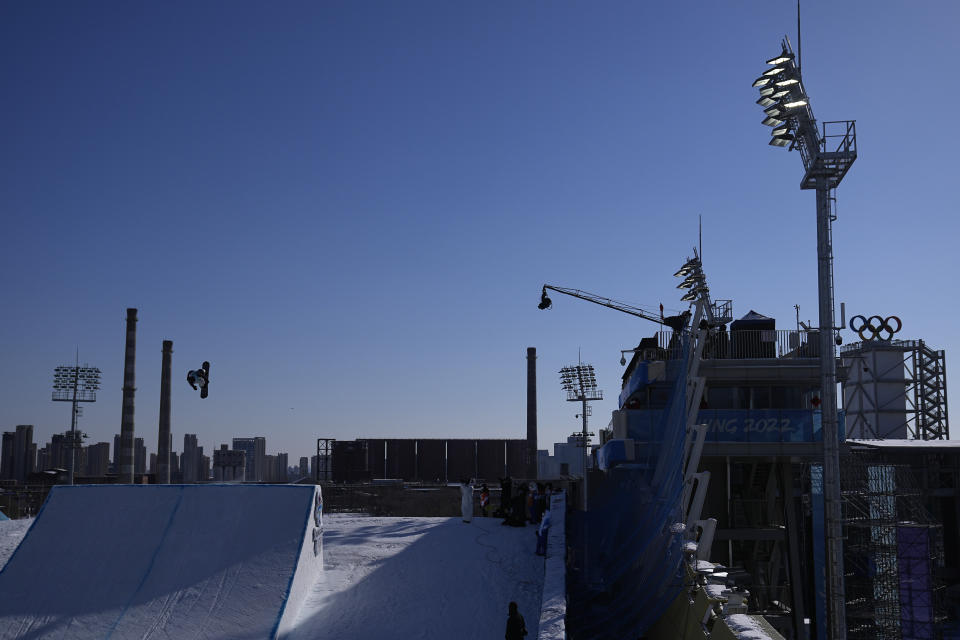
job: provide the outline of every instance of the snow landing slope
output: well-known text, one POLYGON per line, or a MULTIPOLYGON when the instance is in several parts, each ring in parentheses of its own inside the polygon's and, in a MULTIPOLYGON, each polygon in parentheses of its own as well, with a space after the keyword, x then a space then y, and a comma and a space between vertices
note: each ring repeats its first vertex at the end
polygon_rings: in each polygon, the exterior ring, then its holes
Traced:
POLYGON ((55 487, 18 548, 0 573, 0 638, 265 638, 285 635, 322 567, 320 544, 313 543, 321 531, 319 487, 303 485, 91 485, 55 487))

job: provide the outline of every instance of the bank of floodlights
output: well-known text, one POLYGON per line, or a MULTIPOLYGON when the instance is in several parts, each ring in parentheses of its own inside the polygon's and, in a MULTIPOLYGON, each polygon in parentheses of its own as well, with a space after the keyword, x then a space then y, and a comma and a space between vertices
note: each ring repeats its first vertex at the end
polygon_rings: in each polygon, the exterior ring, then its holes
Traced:
POLYGON ((701 271, 701 264, 699 260, 695 258, 692 259, 688 259, 674 275, 676 277, 684 277, 696 271, 701 271))
POLYGON ((55 368, 54 375, 52 401, 64 401, 72 403, 71 420, 71 427, 67 441, 70 453, 69 464, 69 485, 74 483, 76 450, 82 445, 82 438, 86 435, 77 431, 77 419, 81 413, 78 402, 96 402, 96 391, 100 389, 101 375, 99 368, 86 366, 81 367, 77 364, 73 366, 59 366, 55 368))
POLYGON ((101 372, 97 367, 63 366, 55 367, 53 387, 53 401, 73 401, 75 392, 77 402, 91 402, 96 401, 96 391, 100 389, 101 372))
POLYGON ((798 116, 802 108, 808 106, 809 102, 802 83, 799 70, 796 66, 793 53, 785 49, 780 54, 766 61, 771 67, 752 83, 760 92, 760 98, 756 101, 764 110, 765 117, 761 123, 772 128, 772 136, 769 145, 781 147, 792 147, 796 141, 796 135, 801 126, 798 116))
POLYGON ((681 297, 681 301, 688 302, 696 300, 702 294, 708 294, 709 290, 706 283, 706 278, 699 258, 688 259, 674 275, 677 277, 685 278, 677 285, 677 289, 687 289, 688 291, 681 297))
POLYGON ((579 364, 575 366, 564 367, 560 371, 561 384, 564 391, 566 391, 569 399, 578 400, 585 399, 589 400, 598 399, 602 399, 602 396, 597 397, 598 393, 595 371, 592 365, 579 364))

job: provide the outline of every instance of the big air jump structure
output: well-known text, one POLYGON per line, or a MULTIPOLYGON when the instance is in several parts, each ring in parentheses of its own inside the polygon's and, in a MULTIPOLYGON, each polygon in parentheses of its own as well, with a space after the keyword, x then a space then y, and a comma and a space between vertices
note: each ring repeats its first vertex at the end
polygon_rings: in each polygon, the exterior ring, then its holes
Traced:
POLYGON ((26 536, 0 574, 0 638, 282 638, 290 630, 301 605, 322 568, 322 500, 319 486, 305 485, 90 485, 54 487, 26 536))

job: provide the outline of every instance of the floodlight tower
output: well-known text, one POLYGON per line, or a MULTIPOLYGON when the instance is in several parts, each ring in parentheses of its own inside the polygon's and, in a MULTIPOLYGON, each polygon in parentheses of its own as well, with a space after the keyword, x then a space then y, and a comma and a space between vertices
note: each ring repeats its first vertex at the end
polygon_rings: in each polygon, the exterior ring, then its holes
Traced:
POLYGON ((594 367, 590 365, 581 364, 574 366, 565 367, 560 370, 562 388, 567 394, 567 401, 575 401, 583 403, 581 412, 582 422, 583 470, 583 497, 584 511, 587 510, 588 495, 587 488, 587 448, 589 435, 588 428, 588 417, 589 411, 588 402, 603 399, 603 392, 597 388, 594 367))
POLYGON ((76 450, 80 445, 82 435, 76 432, 77 420, 80 409, 78 402, 96 402, 96 392, 100 387, 101 372, 97 367, 79 366, 78 362, 73 366, 59 366, 55 368, 52 397, 52 401, 68 401, 72 403, 70 436, 67 445, 70 451, 69 474, 68 484, 74 484, 74 479, 76 450))
POLYGON ((832 223, 836 218, 833 212, 834 191, 857 157, 855 121, 824 122, 822 132, 818 129, 789 40, 785 36, 780 54, 766 61, 770 66, 753 84, 761 93, 758 104, 764 107, 764 124, 773 128, 770 145, 799 150, 805 171, 799 188, 816 190, 819 315, 824 496, 825 500, 828 636, 832 640, 846 639, 845 596, 843 569, 841 493, 839 481, 839 447, 837 410, 835 342, 838 338, 834 321, 833 269, 832 260, 832 223))

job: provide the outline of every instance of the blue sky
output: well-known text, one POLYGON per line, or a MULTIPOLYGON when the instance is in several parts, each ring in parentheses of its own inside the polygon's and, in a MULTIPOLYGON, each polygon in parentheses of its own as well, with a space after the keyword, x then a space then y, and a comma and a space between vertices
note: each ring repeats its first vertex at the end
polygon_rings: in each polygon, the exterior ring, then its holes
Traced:
MULTIPOLYGON (((594 428, 606 426, 620 387, 620 353, 656 329, 651 323, 567 297, 547 313, 535 308, 542 283, 579 288, 652 308, 683 309, 672 275, 697 242, 697 216, 703 215, 704 263, 714 298, 732 298, 737 318, 752 308, 791 328, 797 303, 803 320, 817 321, 814 193, 800 190, 800 155, 771 147, 751 83, 787 33, 796 42, 795 2, 470 3, 314 2, 8 2, 0 5, 0 212, 0 346, 0 430, 33 423, 38 441, 70 426, 68 405, 49 401, 53 367, 80 359, 103 370, 103 388, 80 422, 92 442, 112 440, 120 425, 125 308, 139 307, 135 433, 156 450, 161 341, 174 340, 173 435, 178 452, 185 432, 209 449, 236 436, 265 435, 268 453, 309 454, 317 437, 524 437, 526 409, 526 347, 537 347, 541 449, 579 428, 576 404, 564 402, 556 371, 581 357, 594 366, 607 399, 594 405, 594 428), (202 401, 183 378, 205 359, 212 362, 211 396, 202 401)), ((860 156, 838 191, 838 220, 834 227, 836 290, 848 313, 900 315, 908 337, 957 354, 952 292, 957 272, 956 129, 944 114, 960 97, 949 66, 960 57, 957 2, 825 2, 804 2, 802 53, 805 83, 818 120, 856 119, 860 156)))

